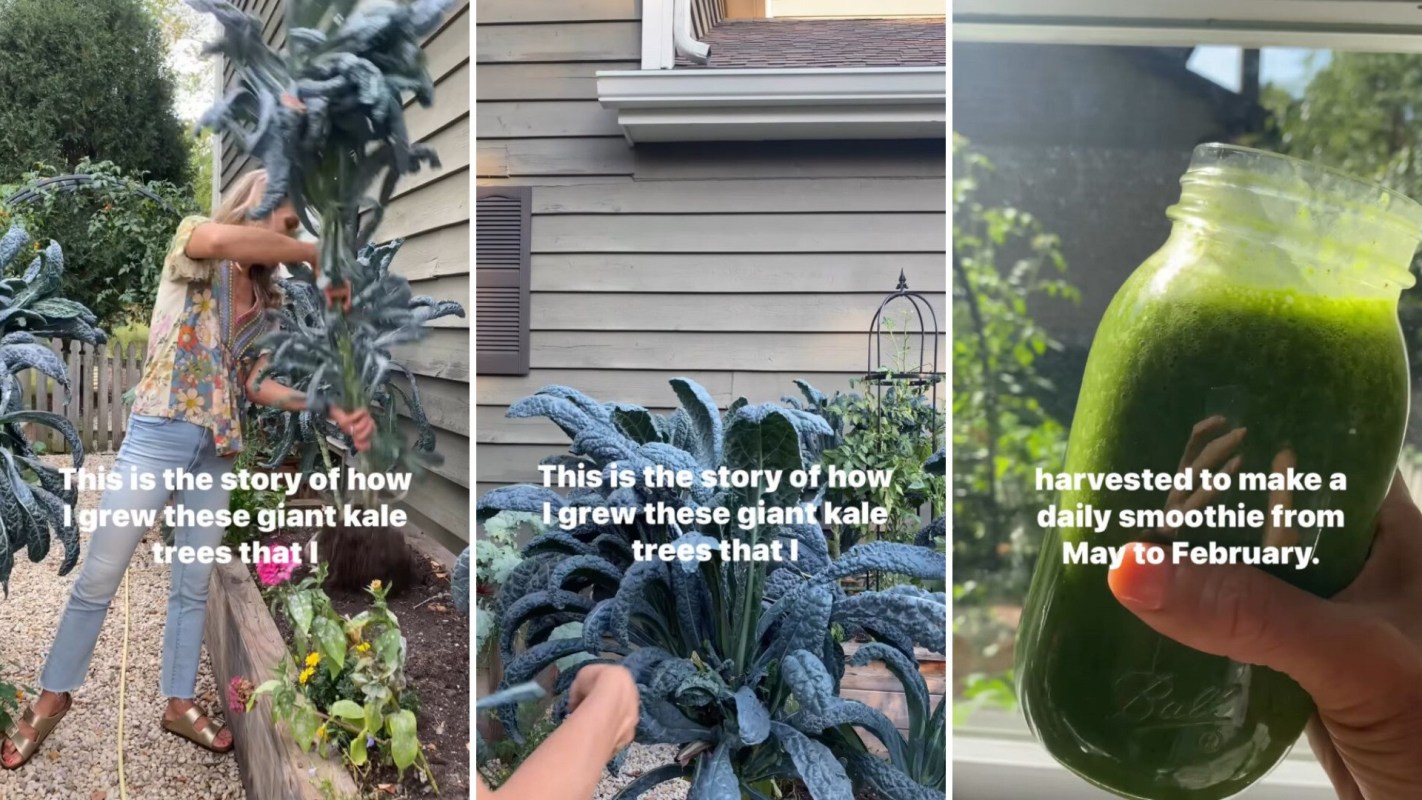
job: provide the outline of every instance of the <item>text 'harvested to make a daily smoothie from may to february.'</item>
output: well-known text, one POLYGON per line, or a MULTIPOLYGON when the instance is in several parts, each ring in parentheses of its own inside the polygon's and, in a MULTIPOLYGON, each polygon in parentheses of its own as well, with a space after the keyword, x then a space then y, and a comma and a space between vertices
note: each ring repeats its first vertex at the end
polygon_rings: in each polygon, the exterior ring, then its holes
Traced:
POLYGON ((1080 502, 1048 505, 1037 513, 1037 524, 1044 529, 1059 528, 1063 534, 1061 558, 1065 564, 1109 565, 1114 570, 1130 559, 1150 563, 1243 564, 1292 567, 1301 570, 1317 562, 1314 545, 1303 543, 1299 533, 1342 528, 1347 523, 1342 511, 1334 508, 1295 508, 1294 493, 1345 492, 1348 487, 1345 473, 1322 474, 1287 468, 1279 471, 1238 473, 1188 468, 1174 471, 1052 473, 1038 467, 1035 478, 1038 491, 1087 492, 1107 503, 1080 502), (1222 531, 1265 531, 1262 541, 1230 543, 1214 541, 1222 531), (1261 506, 1237 500, 1220 502, 1232 490, 1250 495, 1265 494, 1269 500, 1261 506), (1188 539, 1189 531, 1209 531, 1211 541, 1193 545, 1188 539), (1163 538, 1165 547, 1148 547, 1136 539, 1163 538), (1093 534, 1099 541, 1086 541, 1093 534))

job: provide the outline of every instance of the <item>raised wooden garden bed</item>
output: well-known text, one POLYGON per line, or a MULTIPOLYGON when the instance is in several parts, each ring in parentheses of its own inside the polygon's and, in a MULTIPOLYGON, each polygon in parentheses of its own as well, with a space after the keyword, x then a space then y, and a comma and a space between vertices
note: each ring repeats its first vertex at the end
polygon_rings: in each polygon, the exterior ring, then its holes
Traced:
MULTIPOLYGON (((206 620, 206 641, 219 691, 225 704, 226 688, 233 677, 244 676, 257 685, 275 676, 275 664, 292 658, 257 586, 243 563, 217 564, 213 574, 206 620)), ((236 741, 235 752, 246 797, 267 800, 323 800, 322 784, 327 784, 337 798, 359 797, 355 780, 338 760, 324 759, 314 752, 303 753, 285 729, 272 721, 270 699, 263 698, 250 712, 225 715, 236 741)))
MULTIPOLYGON (((875 661, 863 666, 848 666, 841 682, 840 697, 855 700, 877 709, 890 719, 902 734, 908 735, 908 714, 907 701, 900 681, 881 662, 875 661)), ((947 682, 945 658, 942 654, 932 653, 922 648, 915 648, 915 655, 929 692, 931 707, 935 708, 944 698, 947 682)), ((882 745, 870 734, 860 733, 874 752, 883 752, 882 745)), ((861 647, 857 642, 845 642, 843 648, 847 659, 861 647)))
MULTIPOLYGON (((437 681, 421 699, 420 736, 432 764, 442 774, 440 787, 445 797, 462 797, 468 795, 468 747, 467 618, 450 611, 441 612, 442 628, 416 624, 415 614, 402 606, 421 594, 413 590, 391 604, 398 612, 411 651, 406 674, 418 691, 420 681, 429 682, 434 671, 453 683, 464 674, 463 688, 455 691, 437 681), (432 665, 425 662, 437 654, 436 640, 450 640, 449 627, 457 625, 466 648, 459 664, 432 665), (426 728, 427 721, 443 720, 426 728)), ((273 722, 269 699, 262 699, 251 712, 226 715, 236 740, 235 751, 246 797, 264 800, 328 800, 360 797, 358 783, 338 758, 324 759, 314 752, 303 753, 283 726, 273 722)), ((227 685, 234 676, 244 676, 257 685, 275 676, 275 664, 291 659, 282 630, 267 606, 247 564, 235 563, 218 565, 213 578, 206 622, 207 643, 220 693, 225 698, 227 685)), ((447 573, 452 572, 455 556, 422 533, 407 528, 403 537, 414 552, 447 573)), ((276 540, 304 541, 310 533, 278 533, 276 540)), ((381 783, 396 781, 393 774, 376 776, 381 783)), ((341 593, 334 593, 333 600, 341 611, 341 593)), ((419 605, 438 607, 426 600, 419 605)))

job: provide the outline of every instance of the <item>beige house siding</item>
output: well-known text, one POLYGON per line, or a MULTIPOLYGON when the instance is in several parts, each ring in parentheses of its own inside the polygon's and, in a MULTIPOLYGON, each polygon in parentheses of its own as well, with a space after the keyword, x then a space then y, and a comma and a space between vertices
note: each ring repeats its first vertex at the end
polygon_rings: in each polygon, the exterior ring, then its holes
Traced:
MULTIPOLYGON (((594 75, 598 70, 638 68, 640 56, 640 4, 634 0, 480 0, 476 55, 479 70, 477 179, 480 185, 532 185, 531 374, 479 377, 476 414, 479 493, 504 483, 536 481, 539 458, 566 450, 567 439, 551 422, 505 419, 507 405, 549 384, 568 384, 604 401, 633 402, 663 411, 676 402, 666 380, 683 375, 702 383, 722 407, 741 396, 758 403, 797 393, 792 379, 804 377, 825 391, 843 387, 865 368, 866 332, 875 308, 903 270, 912 288, 935 296, 941 328, 948 328, 941 297, 946 290, 945 142, 683 144, 629 147, 612 112, 597 104, 594 75)), ((940 340, 940 365, 947 370, 945 337, 940 340)))
MULTIPOLYGON (((377 234, 377 240, 406 239, 393 268, 411 282, 414 294, 457 300, 470 309, 470 120, 469 115, 471 10, 468 0, 458 2, 443 26, 427 39, 424 46, 436 87, 436 103, 427 109, 412 103, 407 106, 407 121, 412 139, 432 145, 438 152, 443 166, 402 179, 377 234)), ((457 551, 469 541, 470 432, 468 423, 471 386, 469 319, 447 318, 431 323, 434 329, 424 341, 397 352, 396 357, 416 374, 426 413, 437 429, 439 450, 446 461, 415 482, 403 505, 415 526, 457 551)), ((240 7, 265 19, 267 40, 279 48, 286 41, 282 0, 242 0, 240 7)), ((255 164, 227 141, 219 145, 219 191, 255 164)), ((231 81, 231 66, 224 66, 224 80, 231 81)))

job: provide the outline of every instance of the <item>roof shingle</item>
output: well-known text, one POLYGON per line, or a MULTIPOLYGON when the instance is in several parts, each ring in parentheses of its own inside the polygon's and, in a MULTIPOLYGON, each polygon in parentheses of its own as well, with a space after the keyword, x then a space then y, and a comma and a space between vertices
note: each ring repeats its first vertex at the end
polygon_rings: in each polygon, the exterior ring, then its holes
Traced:
POLYGON ((677 68, 828 68, 946 66, 946 26, 944 17, 930 18, 848 19, 766 19, 725 21, 715 26, 703 39, 711 48, 709 64, 695 65, 679 56, 677 68))

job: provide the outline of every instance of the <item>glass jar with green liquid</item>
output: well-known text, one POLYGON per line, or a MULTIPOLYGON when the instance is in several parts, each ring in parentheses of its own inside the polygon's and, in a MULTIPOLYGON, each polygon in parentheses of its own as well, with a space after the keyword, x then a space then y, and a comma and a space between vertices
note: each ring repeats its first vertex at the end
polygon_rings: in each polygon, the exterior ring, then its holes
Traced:
POLYGON ((1070 510, 1080 503, 1114 512, 1105 531, 1066 527, 1047 531, 1015 646, 1019 697, 1032 730, 1060 763, 1092 783, 1126 797, 1148 800, 1215 800, 1236 795, 1277 765, 1298 738, 1314 709, 1309 696, 1285 674, 1193 650, 1159 635, 1121 606, 1108 589, 1108 566, 1065 562, 1064 544, 1119 545, 1136 542, 1315 547, 1312 564, 1259 567, 1320 596, 1331 596, 1354 580, 1369 553, 1375 519, 1396 467, 1409 408, 1409 371, 1397 310, 1400 292, 1415 282, 1408 269, 1422 234, 1422 206, 1383 187, 1301 161, 1245 148, 1213 144, 1198 146, 1182 183, 1181 201, 1166 211, 1174 226, 1167 242, 1129 277, 1111 302, 1094 338, 1071 431, 1065 473, 1224 471, 1236 477, 1293 471, 1323 475, 1317 491, 1279 492, 1234 481, 1226 491, 1092 491, 1062 491, 1055 506, 1070 510), (1207 508, 1298 512, 1293 524, 1250 527, 1124 529, 1116 524, 1120 510, 1207 508), (1342 473, 1346 490, 1330 479, 1342 473))

